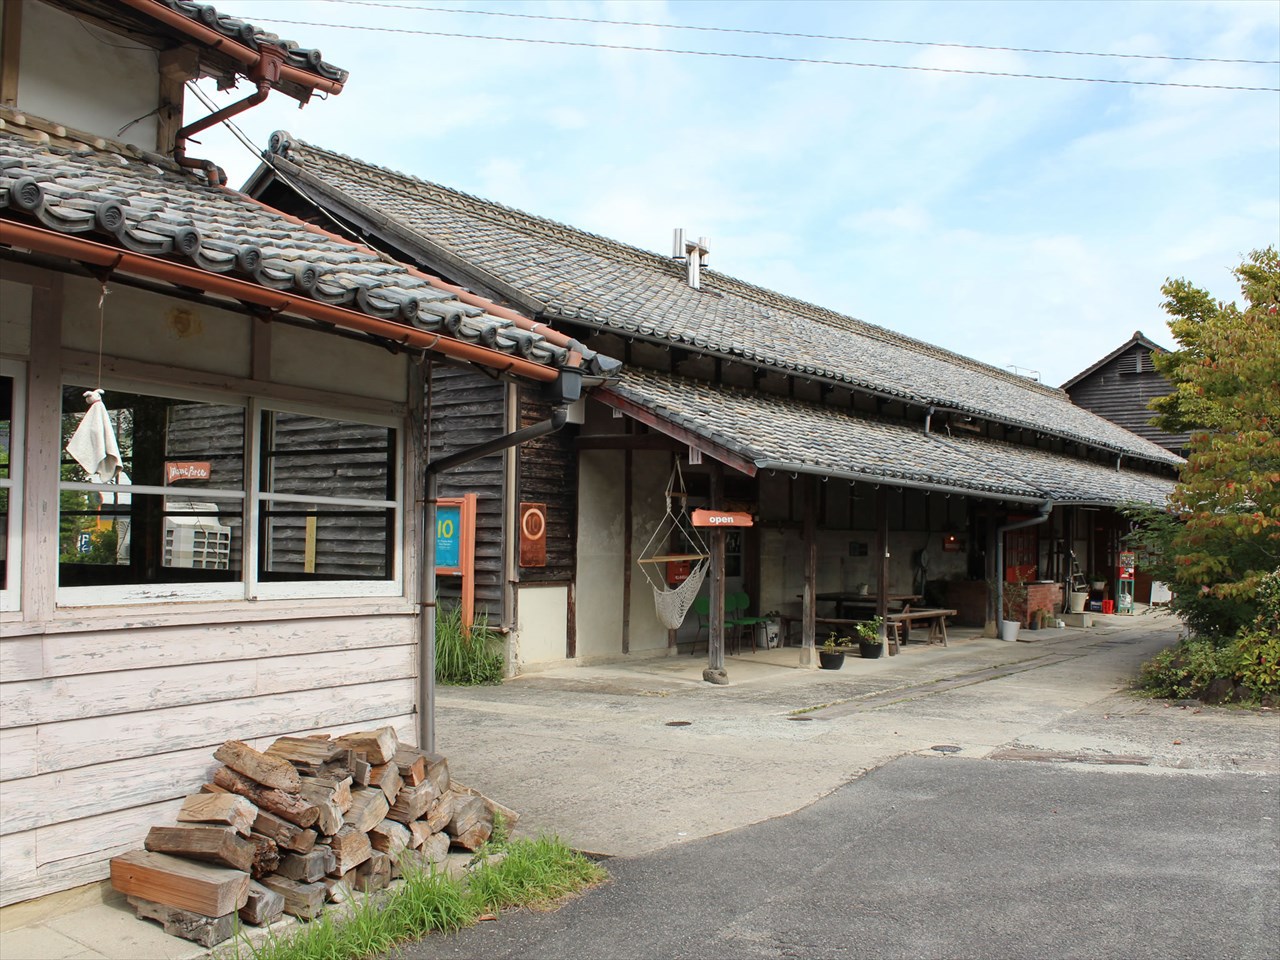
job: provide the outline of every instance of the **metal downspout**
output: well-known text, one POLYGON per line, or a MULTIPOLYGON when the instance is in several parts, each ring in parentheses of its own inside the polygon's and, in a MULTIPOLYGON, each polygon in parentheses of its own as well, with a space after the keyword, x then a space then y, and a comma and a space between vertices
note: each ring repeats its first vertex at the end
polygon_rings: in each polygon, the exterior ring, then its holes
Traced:
POLYGON ((435 531, 437 519, 438 478, 443 472, 500 451, 560 430, 567 423, 568 409, 566 405, 557 407, 549 419, 487 442, 467 448, 428 463, 425 472, 425 502, 420 591, 420 606, 423 623, 419 635, 419 689, 417 731, 419 748, 435 753, 434 695, 435 691, 436 576, 435 547, 435 531))
MULTIPOLYGON (((1010 531, 1040 524, 1048 520, 1053 508, 1053 500, 1047 500, 1039 506, 1039 516, 997 527, 996 532, 996 615, 998 621, 1003 619, 1004 569, 1004 534, 1010 531)), ((999 638, 999 626, 997 622, 997 638, 999 638)))

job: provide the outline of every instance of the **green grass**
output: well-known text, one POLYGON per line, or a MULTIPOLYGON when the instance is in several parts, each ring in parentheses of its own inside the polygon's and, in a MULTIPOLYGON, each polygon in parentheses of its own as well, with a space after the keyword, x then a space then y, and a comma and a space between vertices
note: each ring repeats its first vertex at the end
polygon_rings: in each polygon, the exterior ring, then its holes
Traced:
POLYGON ((457 685, 497 684, 503 680, 505 669, 500 637, 490 630, 484 617, 479 615, 474 622, 469 636, 463 632, 461 605, 455 604, 448 607, 441 607, 436 621, 436 680, 442 684, 457 685))
POLYGON ((386 953, 398 944, 436 932, 451 933, 475 923, 482 915, 496 913, 507 907, 545 908, 604 881, 608 876, 602 868, 553 837, 514 840, 504 846, 491 843, 483 849, 479 863, 463 880, 455 879, 440 871, 407 870, 402 884, 385 894, 362 896, 339 908, 329 907, 319 918, 283 934, 269 932, 266 938, 254 943, 242 930, 231 944, 216 954, 219 960, 356 960, 386 953))

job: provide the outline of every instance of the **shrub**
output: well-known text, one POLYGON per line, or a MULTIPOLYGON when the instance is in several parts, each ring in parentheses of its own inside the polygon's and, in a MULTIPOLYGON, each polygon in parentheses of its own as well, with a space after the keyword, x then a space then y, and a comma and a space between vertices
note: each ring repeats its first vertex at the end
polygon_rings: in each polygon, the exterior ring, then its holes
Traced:
POLYGON ((438 610, 436 629, 436 680, 443 684, 464 685, 496 684, 502 681, 505 671, 504 655, 501 650, 501 638, 488 628, 486 619, 482 616, 477 617, 469 636, 464 632, 460 604, 438 610))
POLYGON ((1280 699, 1280 635, 1251 631, 1222 647, 1203 639, 1186 640, 1158 654, 1143 666, 1138 683, 1138 688, 1153 697, 1176 699, 1203 699, 1217 680, 1224 698, 1253 703, 1280 699))

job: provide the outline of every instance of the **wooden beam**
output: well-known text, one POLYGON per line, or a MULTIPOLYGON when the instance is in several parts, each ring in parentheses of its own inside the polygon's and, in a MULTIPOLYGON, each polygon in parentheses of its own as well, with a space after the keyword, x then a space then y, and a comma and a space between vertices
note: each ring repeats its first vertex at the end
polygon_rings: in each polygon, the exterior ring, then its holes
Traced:
POLYGON ((800 660, 802 666, 815 667, 817 662, 815 649, 816 633, 816 587, 817 565, 816 508, 816 477, 806 474, 802 479, 802 538, 805 552, 802 609, 802 645, 800 660))
POLYGON ((0 49, 0 103, 6 106, 15 107, 17 102, 22 26, 22 2, 4 2, 3 7, 3 37, 0 49))
MULTIPOLYGON (((708 640, 708 666, 703 675, 707 681, 725 683, 724 658, 725 556, 725 530, 712 527, 710 542, 710 610, 708 640)), ((710 502, 712 509, 719 509, 723 500, 723 467, 714 461, 710 466, 710 502)))
POLYGON ((684 449, 685 444, 661 433, 644 433, 642 434, 615 434, 579 435, 576 439, 576 444, 579 450, 662 450, 678 451, 684 449))
POLYGON ((880 618, 881 625, 880 638, 883 644, 887 634, 884 626, 888 608, 887 604, 889 569, 887 496, 888 492, 883 485, 876 489, 875 503, 876 521, 877 592, 876 599, 876 616, 880 618))
POLYGON ((630 654, 630 616, 633 560, 632 552, 633 500, 633 454, 631 448, 624 451, 624 507, 623 511, 624 559, 622 608, 622 654, 630 654))
POLYGON ((182 127, 185 86, 185 81, 197 79, 199 72, 199 52, 194 46, 184 45, 162 51, 159 55, 159 77, 156 151, 163 155, 170 155, 175 147, 177 131, 182 127))
POLYGON ((619 409, 632 418, 688 446, 699 450, 721 463, 749 476, 755 476, 758 469, 754 462, 691 431, 669 422, 646 408, 615 393, 609 388, 601 388, 591 395, 612 407, 619 409))

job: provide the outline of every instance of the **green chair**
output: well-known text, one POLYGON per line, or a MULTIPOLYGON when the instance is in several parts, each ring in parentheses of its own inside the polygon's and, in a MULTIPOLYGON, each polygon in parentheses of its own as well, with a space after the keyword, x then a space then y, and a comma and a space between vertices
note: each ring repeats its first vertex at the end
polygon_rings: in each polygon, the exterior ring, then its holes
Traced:
POLYGON ((697 617, 697 632, 690 652, 691 656, 696 655, 698 644, 703 641, 699 639, 704 633, 708 634, 705 641, 709 643, 710 607, 709 597, 704 594, 696 597, 690 607, 697 617))
POLYGON ((749 595, 742 590, 728 594, 726 598, 726 631, 732 624, 735 643, 735 652, 740 653, 741 645, 744 635, 749 649, 754 653, 755 645, 754 631, 759 624, 767 622, 767 618, 747 614, 750 604, 749 595))

